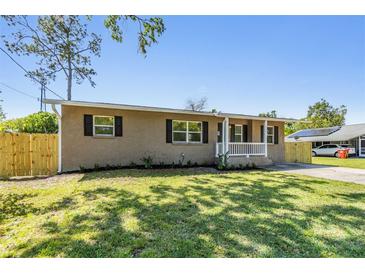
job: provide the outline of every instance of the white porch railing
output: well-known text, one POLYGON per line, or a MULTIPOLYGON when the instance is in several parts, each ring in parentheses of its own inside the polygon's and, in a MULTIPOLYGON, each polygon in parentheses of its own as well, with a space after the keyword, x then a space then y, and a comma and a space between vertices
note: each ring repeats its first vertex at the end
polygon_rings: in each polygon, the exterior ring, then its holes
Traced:
MULTIPOLYGON (((228 155, 231 156, 251 156, 249 155, 256 156, 265 156, 265 148, 266 144, 264 143, 235 143, 232 142, 228 143, 228 155)), ((223 143, 216 143, 216 155, 223 154, 223 143)))

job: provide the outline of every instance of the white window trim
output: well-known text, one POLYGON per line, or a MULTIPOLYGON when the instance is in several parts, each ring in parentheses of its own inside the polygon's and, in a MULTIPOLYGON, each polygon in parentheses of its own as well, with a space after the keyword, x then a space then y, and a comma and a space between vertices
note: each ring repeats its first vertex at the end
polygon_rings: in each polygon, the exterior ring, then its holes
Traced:
POLYGON ((236 142, 235 139, 236 141, 235 137, 237 136, 240 136, 240 140, 239 143, 242 143, 243 141, 243 126, 241 125, 235 124, 234 127, 235 127, 234 142, 236 142), (237 134, 236 127, 240 127, 241 129, 241 133, 239 134, 237 134))
POLYGON ((272 128, 272 134, 269 134, 269 130, 267 130, 267 144, 274 144, 275 136, 274 126, 267 126, 267 129, 272 128), (269 142, 268 139, 269 136, 272 136, 272 142, 269 142))
POLYGON ((115 135, 115 117, 113 116, 97 115, 93 115, 93 136, 102 137, 114 137, 115 135), (103 117, 112 118, 113 121, 113 125, 108 125, 96 124, 95 122, 95 118, 98 117, 103 117), (95 127, 97 127, 98 126, 107 127, 111 127, 113 131, 112 135, 108 134, 96 134, 95 131, 95 127))
POLYGON ((172 123, 172 143, 181 144, 185 144, 189 143, 194 144, 202 144, 203 140, 202 132, 203 132, 202 126, 203 126, 201 121, 193 121, 177 120, 173 120, 172 123), (200 141, 189 141, 189 123, 199 123, 200 125, 201 130, 199 131, 193 131, 190 133, 200 133, 200 141), (173 127, 173 123, 176 122, 182 122, 186 123, 186 130, 184 131, 178 130, 174 130, 173 127), (175 141, 174 138, 174 133, 185 133, 185 141, 175 141))

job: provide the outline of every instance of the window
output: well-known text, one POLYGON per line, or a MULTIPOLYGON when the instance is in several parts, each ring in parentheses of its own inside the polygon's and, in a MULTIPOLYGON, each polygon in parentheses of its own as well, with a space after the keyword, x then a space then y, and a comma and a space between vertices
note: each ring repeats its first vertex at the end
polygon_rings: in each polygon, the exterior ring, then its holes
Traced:
POLYGON ((94 136, 114 136, 114 117, 112 116, 94 116, 94 122, 93 120, 94 130, 94 136))
POLYGON ((202 123, 200 122, 186 121, 180 121, 174 120, 173 123, 173 142, 178 143, 201 143, 202 141, 202 123))
POLYGON ((272 126, 268 126, 267 129, 267 143, 270 144, 274 144, 274 127, 272 126))
POLYGON ((234 142, 242 142, 242 135, 243 137, 242 130, 242 125, 233 125, 235 126, 234 137, 234 142))

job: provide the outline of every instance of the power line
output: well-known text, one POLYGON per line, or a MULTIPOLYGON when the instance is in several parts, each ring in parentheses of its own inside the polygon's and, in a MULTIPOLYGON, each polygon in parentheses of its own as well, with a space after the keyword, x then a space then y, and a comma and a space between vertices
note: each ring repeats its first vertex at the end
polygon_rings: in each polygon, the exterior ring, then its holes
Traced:
POLYGON ((0 82, 0 84, 8 88, 9 89, 14 91, 20 94, 24 95, 33 99, 37 99, 35 100, 39 101, 39 98, 34 96, 27 93, 14 88, 2 82, 0 82))
MULTIPOLYGON (((21 65, 9 54, 1 47, 0 46, 0 50, 6 54, 10 59, 24 71, 28 75, 35 81, 42 85, 43 85, 43 83, 34 77, 21 65)), ((44 87, 51 92, 59 98, 63 100, 66 100, 61 96, 57 94, 57 93, 50 89, 46 86, 44 87)))

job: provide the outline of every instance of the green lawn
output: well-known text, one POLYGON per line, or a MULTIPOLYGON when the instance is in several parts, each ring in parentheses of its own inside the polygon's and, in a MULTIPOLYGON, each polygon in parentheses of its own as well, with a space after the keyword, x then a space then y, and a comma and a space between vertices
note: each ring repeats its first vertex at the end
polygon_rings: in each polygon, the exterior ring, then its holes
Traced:
POLYGON ((327 165, 345 167, 364 169, 365 169, 365 158, 352 158, 342 159, 334 157, 312 157, 312 163, 315 164, 327 165))
POLYGON ((28 181, 0 182, 0 257, 365 257, 365 186, 266 171, 227 172, 219 173, 212 169, 190 169, 172 170, 121 170, 57 176, 52 178, 28 181))

